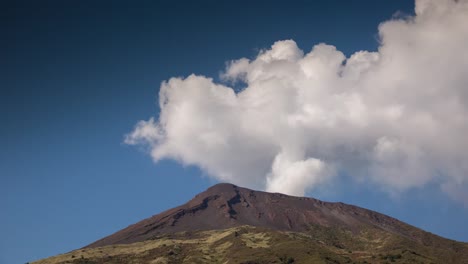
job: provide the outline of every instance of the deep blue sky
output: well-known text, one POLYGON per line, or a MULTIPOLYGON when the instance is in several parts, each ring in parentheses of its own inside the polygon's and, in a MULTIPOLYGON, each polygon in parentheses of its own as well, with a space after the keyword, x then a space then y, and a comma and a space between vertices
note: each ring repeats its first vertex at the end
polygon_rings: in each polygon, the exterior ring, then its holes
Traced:
MULTIPOLYGON (((316 44, 323 42, 334 45, 348 55, 361 49, 373 50, 377 48, 377 25, 398 12, 413 13, 414 4, 411 0, 363 1, 321 1, 223 1, 202 1, 196 4, 191 1, 142 1, 122 3, 115 1, 21 1, 0 4, 0 75, 1 140, 0 157, 0 263, 21 263, 69 251, 85 245, 137 221, 184 202, 214 183, 194 167, 183 167, 171 160, 154 164, 149 156, 135 148, 122 144, 124 135, 131 131, 137 121, 157 114, 157 91, 162 81, 174 76, 186 76, 191 73, 217 77, 227 60, 255 56, 261 48, 267 48, 276 40, 293 39, 307 52, 316 44)), ((430 188, 408 192, 396 199, 382 193, 356 186, 343 180, 335 189, 307 194, 321 199, 351 203, 385 213, 437 234, 459 240, 468 241, 468 209, 449 200, 437 191, 429 197, 430 188)))

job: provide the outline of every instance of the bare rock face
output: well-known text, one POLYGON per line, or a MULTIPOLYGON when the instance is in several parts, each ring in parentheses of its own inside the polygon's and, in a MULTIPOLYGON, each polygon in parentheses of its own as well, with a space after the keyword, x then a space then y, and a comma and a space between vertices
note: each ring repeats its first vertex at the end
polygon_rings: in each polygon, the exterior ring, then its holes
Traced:
POLYGON ((376 228, 400 235, 415 241, 421 240, 425 232, 388 216, 355 206, 341 203, 330 203, 311 198, 289 196, 285 194, 256 191, 229 184, 222 183, 213 186, 201 193, 185 204, 150 217, 91 244, 86 247, 97 247, 115 244, 127 244, 151 239, 159 235, 187 231, 210 230, 223 229, 237 226, 248 225, 276 230, 293 231, 300 232, 309 230, 312 226, 335 227, 357 233, 367 228, 376 228))

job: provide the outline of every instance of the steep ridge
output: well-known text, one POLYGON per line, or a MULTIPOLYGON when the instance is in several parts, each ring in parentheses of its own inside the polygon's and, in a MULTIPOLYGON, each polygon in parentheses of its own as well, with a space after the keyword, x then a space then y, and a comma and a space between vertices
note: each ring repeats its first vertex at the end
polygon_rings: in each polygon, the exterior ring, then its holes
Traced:
POLYGON ((167 234, 185 231, 217 230, 246 225, 284 231, 304 232, 317 227, 336 228, 349 231, 356 234, 370 228, 392 233, 406 238, 416 242, 431 241, 426 238, 433 235, 411 226, 391 217, 372 211, 348 204, 324 202, 313 198, 297 197, 276 193, 270 193, 252 190, 229 184, 222 183, 216 185, 197 195, 191 200, 185 204, 150 217, 89 245, 85 248, 101 247, 108 245, 133 243, 152 239, 162 234, 167 234))

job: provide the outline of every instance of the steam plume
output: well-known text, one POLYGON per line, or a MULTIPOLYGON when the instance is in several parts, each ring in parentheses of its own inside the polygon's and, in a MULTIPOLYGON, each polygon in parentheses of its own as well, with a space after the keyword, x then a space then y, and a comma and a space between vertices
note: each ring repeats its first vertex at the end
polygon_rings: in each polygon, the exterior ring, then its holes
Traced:
POLYGON ((199 167, 216 179, 246 186, 298 195, 332 180, 337 173, 344 170, 349 177, 380 186, 391 191, 402 191, 434 183, 454 198, 468 204, 468 198, 464 192, 468 184, 468 1, 438 0, 416 0, 415 16, 386 21, 379 26, 380 45, 377 52, 360 51, 347 58, 332 45, 318 44, 305 54, 293 40, 278 41, 252 59, 243 58, 230 62, 222 76, 224 82, 220 84, 205 76, 191 75, 185 78, 172 78, 160 86, 160 118, 139 122, 131 133, 126 136, 126 143, 147 145, 155 161, 168 158, 199 167), (239 81, 246 87, 237 93, 228 85, 239 81))

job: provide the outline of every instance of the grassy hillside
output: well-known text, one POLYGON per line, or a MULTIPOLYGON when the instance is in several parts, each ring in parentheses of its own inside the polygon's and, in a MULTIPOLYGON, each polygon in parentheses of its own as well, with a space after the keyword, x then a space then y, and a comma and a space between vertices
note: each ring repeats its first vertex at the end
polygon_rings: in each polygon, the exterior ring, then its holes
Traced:
POLYGON ((343 229, 318 226, 311 226, 308 232, 286 232, 250 226, 242 226, 222 230, 190 232, 183 232, 153 237, 146 241, 129 244, 111 245, 102 247, 81 249, 49 258, 33 262, 39 264, 66 263, 211 263, 356 263, 468 263, 468 245, 428 234, 423 241, 418 241, 376 228, 366 229, 354 234, 343 229))

